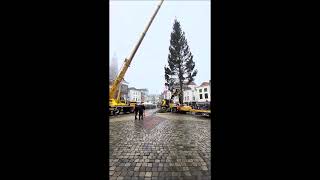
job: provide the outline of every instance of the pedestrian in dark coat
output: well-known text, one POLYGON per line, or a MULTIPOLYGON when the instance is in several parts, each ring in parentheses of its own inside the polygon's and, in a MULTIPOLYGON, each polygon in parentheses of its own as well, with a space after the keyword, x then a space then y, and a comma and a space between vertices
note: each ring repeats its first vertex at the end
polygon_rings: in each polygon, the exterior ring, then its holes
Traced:
POLYGON ((139 121, 141 117, 142 119, 143 120, 144 115, 145 107, 143 103, 142 101, 142 103, 139 107, 139 121))

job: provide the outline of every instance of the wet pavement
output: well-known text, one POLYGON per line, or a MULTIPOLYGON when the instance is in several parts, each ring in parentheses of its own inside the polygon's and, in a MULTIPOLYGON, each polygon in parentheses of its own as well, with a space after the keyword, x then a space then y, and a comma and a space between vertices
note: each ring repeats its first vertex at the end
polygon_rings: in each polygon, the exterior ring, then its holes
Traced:
POLYGON ((190 115, 167 113, 157 113, 153 110, 147 110, 145 120, 134 120, 134 115, 131 114, 110 118, 109 129, 109 175, 110 179, 128 179, 132 180, 147 179, 156 179, 160 180, 169 179, 211 179, 210 152, 210 118, 195 117, 190 115))

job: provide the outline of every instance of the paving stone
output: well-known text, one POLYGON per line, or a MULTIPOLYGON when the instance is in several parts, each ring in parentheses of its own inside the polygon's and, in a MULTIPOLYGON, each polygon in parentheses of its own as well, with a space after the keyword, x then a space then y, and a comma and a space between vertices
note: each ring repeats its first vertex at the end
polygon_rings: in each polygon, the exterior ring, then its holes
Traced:
POLYGON ((200 171, 191 171, 191 174, 194 176, 201 176, 202 175, 200 171))
POLYGON ((159 176, 159 172, 152 172, 152 176, 159 176))
POLYGON ((151 177, 152 176, 152 172, 146 172, 145 177, 151 177))
POLYGON ((208 171, 208 168, 205 166, 201 166, 201 169, 205 171, 208 171))
POLYGON ((154 172, 158 170, 158 168, 157 167, 153 167, 152 170, 154 172))
POLYGON ((201 171, 201 172, 203 176, 207 176, 212 175, 210 173, 212 172, 208 171, 201 171))
POLYGON ((141 176, 144 177, 145 176, 145 172, 140 172, 139 174, 140 178, 141 176))
POLYGON ((129 171, 127 174, 127 176, 133 176, 134 175, 134 171, 129 171))
POLYGON ((143 179, 147 178, 156 179, 182 179, 186 180, 191 179, 207 179, 210 175, 210 168, 209 164, 211 159, 210 134, 211 134, 210 125, 210 119, 195 117, 191 115, 180 115, 169 113, 157 113, 153 115, 147 115, 143 121, 135 121, 133 115, 114 116, 110 116, 109 125, 109 144, 112 149, 109 153, 109 161, 106 170, 109 170, 110 179, 143 179), (150 172, 152 177, 147 177, 145 172, 150 172), (116 120, 122 118, 121 122, 116 120), (140 172, 145 174, 140 176, 140 172))
POLYGON ((139 167, 143 164, 141 163, 136 163, 135 166, 137 167, 139 167))
POLYGON ((165 172, 165 176, 168 177, 168 176, 172 176, 172 172, 165 172))
POLYGON ((123 177, 127 175, 127 171, 121 171, 120 177, 121 176, 123 177))
POLYGON ((189 168, 187 167, 183 167, 183 170, 181 171, 189 171, 189 168))
POLYGON ((138 163, 133 162, 129 164, 131 165, 129 166, 133 166, 133 167, 138 163))
POLYGON ((201 176, 201 180, 210 180, 208 176, 201 176))
POLYGON ((195 176, 185 176, 184 175, 183 180, 199 180, 199 178, 195 176))
POLYGON ((178 176, 178 173, 176 172, 172 172, 172 176, 178 176))
POLYGON ((115 177, 116 175, 116 177, 120 176, 121 172, 119 171, 117 172, 116 172, 112 175, 115 177))
POLYGON ((184 162, 181 162, 180 165, 182 166, 186 166, 188 165, 184 162))
POLYGON ((191 173, 188 171, 186 171, 182 173, 186 176, 191 176, 191 173))
POLYGON ((130 166, 131 163, 125 163, 126 168, 127 167, 130 166))

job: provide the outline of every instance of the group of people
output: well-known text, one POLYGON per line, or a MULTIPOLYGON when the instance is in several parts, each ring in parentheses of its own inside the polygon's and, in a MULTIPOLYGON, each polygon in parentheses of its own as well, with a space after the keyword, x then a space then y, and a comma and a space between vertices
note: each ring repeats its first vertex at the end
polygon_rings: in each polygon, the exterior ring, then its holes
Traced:
POLYGON ((139 116, 139 120, 142 119, 143 120, 144 115, 145 117, 145 107, 142 101, 141 104, 136 104, 135 107, 135 121, 137 118, 137 114, 139 116))

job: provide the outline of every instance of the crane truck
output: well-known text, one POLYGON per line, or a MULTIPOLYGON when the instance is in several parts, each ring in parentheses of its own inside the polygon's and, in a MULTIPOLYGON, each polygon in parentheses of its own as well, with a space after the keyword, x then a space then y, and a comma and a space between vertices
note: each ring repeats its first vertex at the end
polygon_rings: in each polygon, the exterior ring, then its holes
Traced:
POLYGON ((134 103, 127 104, 126 102, 121 102, 120 99, 120 94, 119 96, 120 90, 121 82, 123 79, 127 70, 131 63, 133 58, 137 51, 149 28, 154 19, 158 12, 164 0, 161 0, 150 20, 147 25, 140 38, 138 42, 134 48, 132 52, 128 58, 125 58, 123 65, 119 73, 113 82, 113 83, 109 91, 109 114, 120 114, 120 112, 124 112, 125 113, 129 112, 133 112, 134 108, 134 103), (117 89, 119 92, 116 98, 116 94, 117 89))
POLYGON ((177 90, 172 94, 171 99, 163 99, 162 102, 161 108, 166 111, 169 112, 173 112, 186 114, 188 112, 198 115, 197 114, 204 116, 208 116, 209 117, 211 116, 211 112, 210 107, 207 109, 194 109, 190 106, 182 104, 183 105, 176 104, 173 102, 173 98, 179 94, 179 89, 175 89, 177 90))
POLYGON ((190 106, 185 105, 181 104, 182 105, 176 104, 173 102, 173 98, 179 94, 180 93, 179 89, 176 89, 174 93, 172 95, 170 99, 164 99, 162 102, 162 109, 166 110, 167 111, 182 113, 186 113, 190 111, 191 109, 192 111, 192 107, 190 106))

